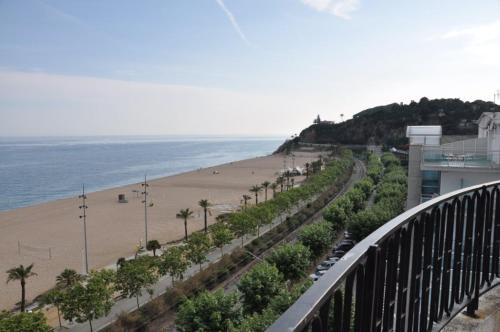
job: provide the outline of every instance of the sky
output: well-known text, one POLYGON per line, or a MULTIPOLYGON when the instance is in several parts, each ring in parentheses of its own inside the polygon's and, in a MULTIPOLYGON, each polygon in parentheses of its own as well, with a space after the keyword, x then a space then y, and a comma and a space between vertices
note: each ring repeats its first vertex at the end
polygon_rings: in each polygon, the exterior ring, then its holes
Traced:
POLYGON ((410 1, 370 0, 151 0, 145 1, 105 0, 0 0, 0 136, 159 135, 216 135, 279 136, 295 134, 312 123, 318 113, 325 120, 339 121, 370 107, 397 102, 407 103, 424 97, 493 100, 493 94, 500 86, 500 0, 416 0, 410 1))

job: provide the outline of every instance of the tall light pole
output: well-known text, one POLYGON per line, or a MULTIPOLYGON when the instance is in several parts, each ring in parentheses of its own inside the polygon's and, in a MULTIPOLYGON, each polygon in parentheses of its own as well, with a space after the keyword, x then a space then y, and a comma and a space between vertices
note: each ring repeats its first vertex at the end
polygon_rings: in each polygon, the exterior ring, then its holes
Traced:
POLYGON ((494 101, 495 105, 498 99, 500 102, 500 90, 497 90, 494 94, 494 101))
POLYGON ((147 199, 148 193, 147 189, 149 186, 148 182, 147 184, 146 174, 144 177, 144 183, 141 184, 142 188, 143 186, 143 190, 142 194, 144 198, 142 202, 143 204, 144 202, 144 214, 145 232, 145 246, 147 246, 148 240, 148 236, 147 217, 147 199))
POLYGON ((86 198, 84 183, 82 186, 82 195, 79 195, 79 197, 82 201, 82 205, 78 206, 83 212, 84 213, 78 217, 83 220, 84 232, 84 242, 85 262, 85 273, 87 274, 89 273, 88 262, 88 255, 87 240, 86 219, 86 209, 89 207, 86 205, 86 201, 87 197, 86 198))

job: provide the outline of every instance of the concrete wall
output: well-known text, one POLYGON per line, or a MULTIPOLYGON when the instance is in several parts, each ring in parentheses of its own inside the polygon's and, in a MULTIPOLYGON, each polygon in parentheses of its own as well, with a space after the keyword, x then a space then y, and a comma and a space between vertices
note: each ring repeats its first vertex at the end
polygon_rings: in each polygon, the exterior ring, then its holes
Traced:
POLYGON ((422 155, 422 145, 410 145, 409 149, 408 170, 408 183, 407 202, 406 207, 407 209, 411 208, 420 204, 422 175, 420 168, 422 155))
POLYGON ((470 186, 493 181, 500 180, 500 172, 496 173, 474 173, 474 170, 460 172, 456 171, 449 172, 445 171, 441 171, 440 194, 444 194, 449 192, 470 186))

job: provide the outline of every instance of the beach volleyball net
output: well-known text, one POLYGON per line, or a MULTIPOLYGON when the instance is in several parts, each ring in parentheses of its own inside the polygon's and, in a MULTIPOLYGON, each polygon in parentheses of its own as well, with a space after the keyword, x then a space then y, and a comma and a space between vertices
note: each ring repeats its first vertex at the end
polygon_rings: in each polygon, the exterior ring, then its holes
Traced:
POLYGON ((52 248, 50 247, 39 247, 26 244, 25 244, 20 241, 18 241, 18 255, 20 256, 24 256, 35 257, 40 259, 44 259, 51 260, 52 258, 52 248))

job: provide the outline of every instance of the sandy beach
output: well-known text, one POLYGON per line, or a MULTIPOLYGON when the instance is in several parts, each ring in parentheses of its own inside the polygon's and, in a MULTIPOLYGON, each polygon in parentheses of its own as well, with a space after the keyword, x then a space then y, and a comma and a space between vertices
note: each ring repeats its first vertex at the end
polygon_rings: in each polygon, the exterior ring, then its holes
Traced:
MULTIPOLYGON (((81 212, 78 207, 81 202, 75 197, 8 211, 0 212, 0 270, 4 274, 0 279, 0 309, 11 309, 20 298, 20 286, 17 282, 4 283, 7 275, 3 272, 12 267, 34 263, 34 270, 38 275, 27 280, 27 297, 28 301, 55 284, 55 277, 65 268, 71 268, 83 272, 83 227, 79 216, 81 212), (27 246, 41 249, 31 251, 27 246), (19 254, 18 243, 22 245, 19 254)), ((156 239, 163 243, 182 238, 184 230, 183 221, 175 218, 176 213, 183 208, 189 208, 195 211, 194 216, 188 223, 188 231, 194 231, 203 228, 203 210, 197 205, 200 199, 208 199, 213 205, 209 222, 213 223, 216 216, 222 212, 238 208, 243 194, 249 194, 248 190, 252 185, 259 184, 266 180, 274 182, 277 173, 283 166, 283 155, 274 155, 240 161, 198 170, 150 181, 148 203, 152 203, 152 207, 148 208, 148 227, 149 239, 156 239)), ((90 268, 96 269, 112 264, 120 257, 132 256, 138 243, 144 240, 144 206, 134 190, 142 191, 140 183, 87 194, 87 226, 90 268), (118 194, 125 194, 129 203, 118 203, 118 194)), ((317 159, 319 153, 296 152, 295 165, 301 166, 309 161, 317 159)), ((264 200, 264 193, 260 193, 260 199, 264 200)), ((267 196, 273 196, 270 189, 267 196)), ((288 163, 289 167, 291 163, 290 157, 288 163)))

